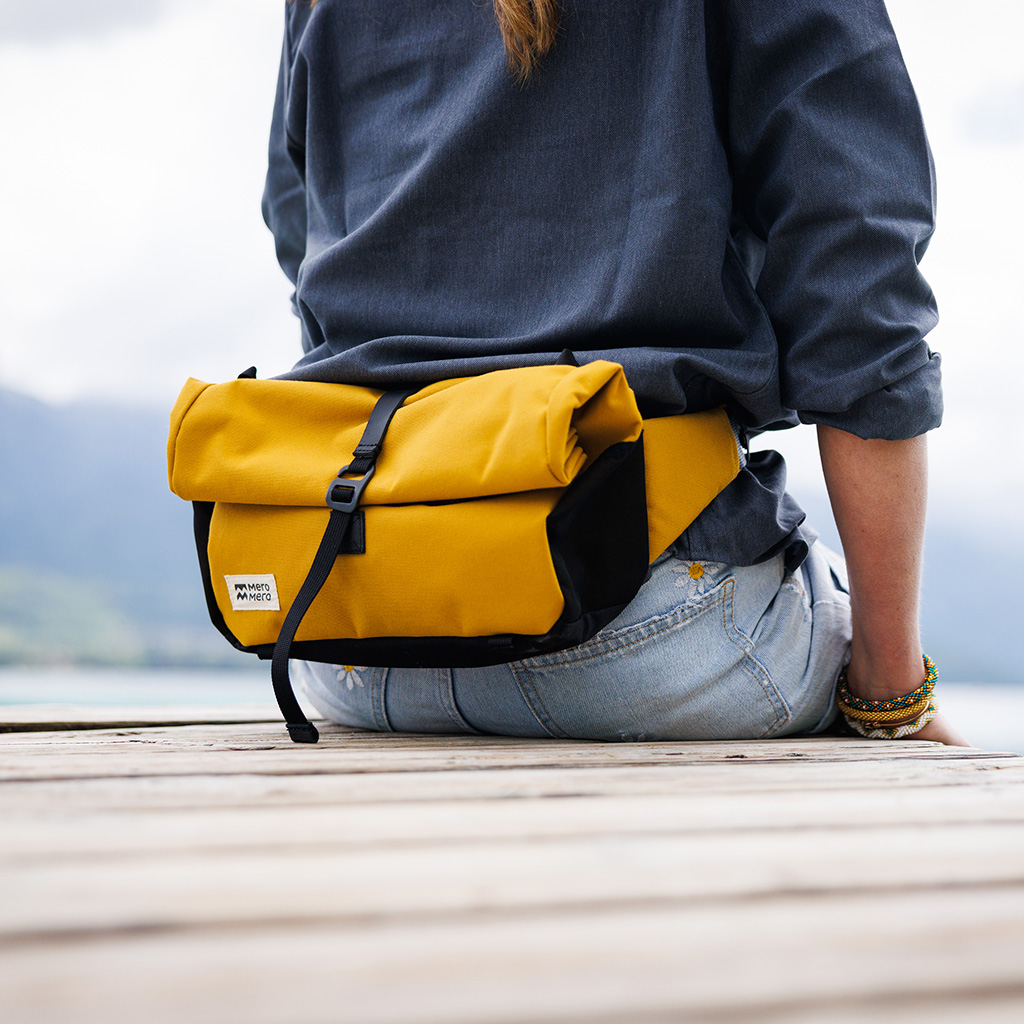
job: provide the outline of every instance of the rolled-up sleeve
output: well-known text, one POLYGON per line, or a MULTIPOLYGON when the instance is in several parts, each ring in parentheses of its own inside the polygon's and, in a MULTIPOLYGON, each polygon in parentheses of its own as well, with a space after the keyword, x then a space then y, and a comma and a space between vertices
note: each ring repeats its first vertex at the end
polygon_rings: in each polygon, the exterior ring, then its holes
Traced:
POLYGON ((748 229, 762 241, 764 259, 756 287, 778 337, 782 402, 805 422, 827 424, 867 438, 903 439, 938 426, 942 413, 939 360, 924 339, 937 320, 934 298, 918 267, 934 226, 934 173, 919 107, 882 0, 729 0, 721 9, 726 89, 723 122, 735 186, 735 207, 748 229))

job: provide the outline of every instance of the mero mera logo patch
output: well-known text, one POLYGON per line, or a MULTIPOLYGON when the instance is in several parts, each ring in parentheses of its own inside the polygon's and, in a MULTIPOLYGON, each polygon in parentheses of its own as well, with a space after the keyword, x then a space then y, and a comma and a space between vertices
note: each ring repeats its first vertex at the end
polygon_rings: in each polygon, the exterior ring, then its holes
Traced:
POLYGON ((255 575, 224 575, 232 608, 235 611, 279 611, 280 607, 275 576, 271 574, 259 574, 255 575))

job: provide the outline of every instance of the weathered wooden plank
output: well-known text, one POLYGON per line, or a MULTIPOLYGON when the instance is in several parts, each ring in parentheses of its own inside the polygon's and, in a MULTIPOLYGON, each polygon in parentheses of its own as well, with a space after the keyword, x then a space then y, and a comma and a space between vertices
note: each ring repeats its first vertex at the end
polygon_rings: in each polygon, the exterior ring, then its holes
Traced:
POLYGON ((183 757, 176 773, 152 774, 143 758, 128 776, 99 774, 94 776, 7 781, 0 785, 0 812, 34 811, 40 808, 72 806, 82 809, 152 810, 162 808, 326 805, 491 799, 500 801, 540 797, 663 795, 690 793, 759 796, 768 803, 778 794, 798 792, 831 794, 840 802, 848 791, 870 788, 904 791, 910 795, 933 788, 1016 787, 1024 784, 1024 758, 979 760, 935 760, 915 758, 889 761, 779 762, 728 761, 723 763, 558 769, 549 767, 435 771, 333 772, 326 768, 310 774, 249 771, 250 763, 243 757, 218 764, 219 773, 202 770, 183 757))
MULTIPOLYGON (((923 992, 908 995, 898 991, 867 998, 852 994, 840 1005, 824 999, 817 1003, 774 1008, 764 1015, 757 1014, 757 1024, 884 1024, 1017 1024, 1024 1019, 1024 991, 1014 992, 1012 987, 1005 989, 984 989, 965 994, 941 991, 923 992)), ((750 1024, 749 1010, 703 1017, 687 1024, 750 1024)), ((661 1016, 660 1021, 669 1024, 670 1017, 661 1016)), ((658 1017, 643 1024, 658 1024, 658 1017)))
POLYGON ((328 752, 451 753, 503 755, 510 752, 539 751, 549 755, 555 750, 563 761, 602 752, 629 751, 633 757, 645 754, 691 758, 772 760, 777 758, 852 759, 900 759, 917 756, 935 758, 1020 757, 1024 755, 958 747, 920 741, 871 741, 856 737, 799 737, 765 740, 618 742, 534 739, 487 735, 420 734, 379 732, 321 724, 321 742, 316 745, 292 744, 279 721, 225 724, 197 724, 164 728, 89 730, 76 734, 63 731, 4 736, 0 746, 4 753, 71 749, 94 752, 117 752, 138 746, 179 751, 219 749, 278 749, 306 756, 328 752))
POLYGON ((973 825, 1024 821, 1024 784, 1011 786, 897 789, 882 787, 846 790, 838 800, 833 792, 793 791, 765 796, 730 792, 489 800, 479 799, 373 804, 226 807, 201 805, 201 796, 190 809, 136 809, 136 813, 81 810, 74 800, 4 812, 0 843, 0 859, 10 866, 19 862, 65 861, 89 857, 247 850, 364 848, 511 839, 541 841, 559 837, 721 834, 724 841, 757 841, 758 831, 841 829, 857 833, 897 825, 973 825))
POLYGON ((407 737, 329 729, 318 748, 296 748, 279 735, 273 726, 203 726, 7 736, 0 743, 3 897, 0 903, 0 1003, 12 1020, 89 1022, 145 1014, 145 1019, 453 1022, 687 1020, 824 1024, 882 1020, 936 1024, 937 994, 969 1007, 984 995, 1002 1010, 1024 1009, 1024 759, 910 743, 880 744, 825 739, 727 744, 596 744, 522 741, 485 737, 407 737))
POLYGON ((858 889, 1024 883, 1024 822, 995 825, 893 827, 857 830, 811 829, 741 835, 602 835, 591 837, 413 844, 407 847, 261 849, 115 857, 54 863, 29 861, 6 869, 8 893, 0 904, 0 931, 5 934, 87 928, 123 928, 291 919, 381 918, 421 914, 764 895, 780 892, 825 892, 858 889))
MULTIPOLYGON (((392 752, 326 751, 318 755, 294 754, 289 750, 211 750, 188 754, 152 749, 93 756, 75 752, 50 757, 38 754, 16 760, 0 758, 0 783, 16 781, 171 775, 256 774, 274 776, 303 775, 326 772, 344 774, 471 771, 547 768, 566 771, 582 768, 686 767, 694 770, 715 768, 734 772, 731 781, 739 786, 745 769, 758 776, 773 761, 766 760, 731 761, 728 757, 688 758, 684 753, 635 751, 612 748, 607 751, 590 752, 527 750, 502 754, 480 754, 473 752, 442 754, 399 750, 392 752)), ((998 763, 1008 771, 1024 769, 1024 762, 1015 756, 1002 761, 993 756, 985 758, 961 759, 915 757, 925 775, 941 763, 977 770, 982 763, 998 763)), ((858 759, 833 762, 845 770, 854 766, 858 759)), ((799 762, 780 759, 774 763, 797 767, 799 762)), ((809 762, 815 771, 827 767, 826 762, 809 762)), ((879 762, 871 759, 859 759, 873 766, 879 762)))
POLYGON ((60 734, 25 734, 6 737, 0 748, 0 781, 57 778, 232 772, 284 775, 317 772, 388 772, 541 767, 564 768, 716 763, 733 766, 756 763, 891 761, 914 759, 930 762, 1000 762, 1024 765, 1024 757, 916 742, 895 744, 854 740, 802 740, 720 743, 602 743, 520 740, 485 737, 419 737, 350 733, 316 746, 291 744, 259 725, 185 727, 171 730, 154 729, 60 734))
POLYGON ((961 1020, 976 1024, 1010 1024, 1024 1003, 1021 968, 1024 958, 1024 888, 774 898, 682 907, 611 910, 352 925, 294 926, 203 932, 113 934, 85 943, 76 937, 8 946, 0 957, 0 998, 7 1019, 20 1024, 86 1024, 143 1018, 148 1024, 292 1021, 322 1024, 510 1024, 514 1022, 699 1022, 803 1024, 943 1024, 942 1006, 971 1009, 961 1020))
POLYGON ((169 727, 194 724, 233 724, 275 722, 280 721, 280 713, 275 705, 269 703, 231 706, 96 706, 45 704, 0 706, 0 733, 42 732, 101 729, 119 729, 149 727, 169 727))

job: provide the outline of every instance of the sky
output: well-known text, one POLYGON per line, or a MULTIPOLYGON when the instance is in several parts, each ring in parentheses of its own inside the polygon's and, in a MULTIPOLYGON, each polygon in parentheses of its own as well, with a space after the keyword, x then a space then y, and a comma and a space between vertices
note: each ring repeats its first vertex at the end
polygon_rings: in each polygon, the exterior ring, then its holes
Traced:
MULTIPOLYGON (((44 3, 6 3, 0 10, 0 232, 0 384, 53 401, 93 397, 169 408, 186 376, 222 381, 255 363, 266 377, 287 369, 298 355, 298 331, 288 305, 290 287, 279 269, 260 212, 267 134, 280 50, 283 3, 275 0, 50 0, 44 3)), ((1024 65, 1018 51, 1024 31, 1024 6, 1017 0, 975 0, 969 9, 951 0, 890 0, 888 7, 921 102, 937 165, 940 225, 922 267, 937 294, 942 321, 929 340, 944 357, 946 424, 931 437, 933 518, 1019 526, 1024 474, 1011 417, 1024 371, 1024 333, 1018 311, 1024 267, 1017 193, 1024 181, 1024 65)), ((804 428, 770 440, 789 456, 794 486, 820 487, 812 430, 804 428)))

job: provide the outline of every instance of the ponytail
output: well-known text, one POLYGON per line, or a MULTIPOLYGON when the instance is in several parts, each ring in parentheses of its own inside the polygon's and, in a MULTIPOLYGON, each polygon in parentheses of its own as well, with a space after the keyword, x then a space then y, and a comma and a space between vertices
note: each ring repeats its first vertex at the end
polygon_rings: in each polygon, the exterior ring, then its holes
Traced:
MULTIPOLYGON (((554 44, 559 22, 558 0, 493 0, 494 11, 502 34, 509 69, 520 82, 526 82, 537 68, 540 60, 554 44)), ((310 0, 310 7, 315 6, 317 0, 310 0)))
POLYGON ((540 60, 553 45, 558 28, 559 14, 557 0, 493 0, 497 20, 502 33, 509 69, 521 82, 525 82, 537 68, 540 60))

